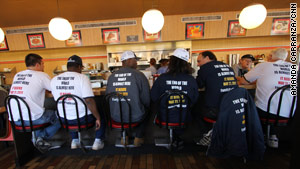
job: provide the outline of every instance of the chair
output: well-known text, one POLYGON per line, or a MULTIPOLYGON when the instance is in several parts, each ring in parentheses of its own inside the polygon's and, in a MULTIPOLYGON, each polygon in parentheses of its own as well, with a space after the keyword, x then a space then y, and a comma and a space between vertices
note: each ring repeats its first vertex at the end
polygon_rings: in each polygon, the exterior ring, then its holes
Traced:
POLYGON ((88 123, 88 109, 86 104, 84 100, 81 98, 75 95, 71 94, 66 94, 59 97, 56 102, 57 109, 57 113, 58 117, 60 117, 59 115, 59 104, 62 104, 62 108, 64 121, 64 123, 61 118, 59 118, 61 124, 66 130, 67 132, 71 131, 72 132, 78 132, 79 142, 80 142, 80 146, 83 152, 87 152, 86 148, 91 148, 91 146, 84 146, 83 142, 82 141, 82 137, 81 133, 83 130, 87 130, 93 127, 95 123, 88 123), (70 125, 68 124, 66 108, 66 104, 70 104, 71 105, 74 101, 75 111, 76 112, 69 112, 72 113, 76 113, 77 119, 77 125, 70 125), (81 124, 80 121, 78 106, 78 102, 80 102, 83 106, 84 104, 85 112, 85 124, 81 124))
MULTIPOLYGON (((10 122, 12 126, 13 129, 18 132, 31 132, 34 140, 37 140, 36 136, 35 131, 41 129, 48 127, 52 123, 46 123, 37 125, 33 125, 30 109, 28 105, 25 100, 21 97, 14 95, 8 95, 5 100, 6 110, 8 110, 10 118, 10 122), (12 104, 14 100, 17 105, 17 109, 13 109, 19 114, 19 117, 21 121, 21 127, 20 125, 16 125, 14 119, 12 106, 12 104), (24 105, 28 114, 29 120, 29 126, 25 126, 25 123, 23 118, 24 112, 22 112, 22 111, 21 104, 23 108, 24 105)), ((45 150, 42 150, 39 149, 43 154, 45 150)), ((56 148, 58 147, 54 147, 52 148, 56 148)), ((16 106, 15 104, 14 106, 16 106)))
POLYGON ((280 113, 284 92, 290 89, 290 85, 285 85, 281 87, 276 89, 270 96, 268 100, 267 112, 267 116, 265 117, 260 118, 260 119, 262 123, 263 124, 267 125, 267 132, 266 130, 267 139, 266 137, 267 141, 270 137, 270 127, 272 126, 277 127, 282 126, 286 126, 290 124, 291 124, 292 119, 295 106, 296 98, 297 97, 289 95, 294 98, 292 100, 291 110, 290 108, 289 118, 280 117, 280 113), (276 116, 275 118, 270 116, 270 110, 272 101, 275 95, 280 92, 280 94, 277 109, 276 116))
POLYGON ((117 139, 115 143, 116 148, 117 147, 121 147, 125 148, 126 152, 130 147, 135 147, 132 142, 134 141, 130 140, 127 140, 127 132, 136 127, 139 125, 139 122, 132 122, 132 115, 131 106, 127 98, 121 94, 116 92, 113 92, 106 95, 105 94, 104 105, 106 114, 108 122, 108 124, 112 130, 113 129, 120 130, 121 132, 121 138, 123 143, 122 145, 120 139, 117 139), (120 122, 118 122, 112 119, 111 114, 110 107, 110 103, 112 99, 116 99, 118 100, 114 100, 118 102, 120 117, 120 122), (124 122, 123 106, 124 108, 126 104, 127 108, 128 107, 129 118, 129 122, 124 122))
POLYGON ((154 123, 160 127, 160 128, 164 128, 168 129, 169 133, 169 139, 161 138, 159 138, 155 139, 155 145, 157 146, 161 146, 165 147, 170 150, 172 150, 172 145, 174 141, 174 137, 173 132, 174 129, 180 129, 185 128, 185 120, 187 116, 187 114, 186 115, 183 120, 182 114, 183 116, 183 103, 186 103, 186 108, 187 112, 186 113, 190 113, 190 106, 191 102, 190 99, 187 94, 186 95, 183 91, 177 90, 167 90, 166 92, 161 95, 159 99, 157 104, 159 109, 160 107, 161 109, 161 105, 164 100, 162 99, 165 99, 166 109, 165 116, 165 120, 163 117, 163 113, 160 109, 158 110, 154 120, 154 123), (179 107, 179 112, 178 121, 174 123, 175 122, 170 122, 169 115, 170 111, 169 107, 173 107, 172 106, 175 108, 179 107))
POLYGON ((7 144, 7 141, 14 141, 12 131, 11 125, 6 114, 7 114, 6 108, 4 107, 0 107, 0 114, 2 114, 2 113, 6 115, 4 116, 6 116, 4 120, 6 121, 5 126, 6 124, 6 134, 5 136, 0 138, 0 141, 6 141, 7 144))

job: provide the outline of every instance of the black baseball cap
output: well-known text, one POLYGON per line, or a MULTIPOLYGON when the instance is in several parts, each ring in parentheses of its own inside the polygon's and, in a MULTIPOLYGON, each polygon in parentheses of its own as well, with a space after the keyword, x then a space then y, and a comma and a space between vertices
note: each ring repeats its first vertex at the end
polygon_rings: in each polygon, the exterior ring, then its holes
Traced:
POLYGON ((247 58, 251 59, 252 61, 256 61, 255 60, 254 56, 250 54, 245 54, 247 55, 244 55, 241 57, 242 59, 247 58))
POLYGON ((72 63, 79 64, 77 65, 83 66, 82 61, 82 60, 79 56, 75 55, 73 55, 70 57, 69 58, 67 62, 67 64, 72 63))

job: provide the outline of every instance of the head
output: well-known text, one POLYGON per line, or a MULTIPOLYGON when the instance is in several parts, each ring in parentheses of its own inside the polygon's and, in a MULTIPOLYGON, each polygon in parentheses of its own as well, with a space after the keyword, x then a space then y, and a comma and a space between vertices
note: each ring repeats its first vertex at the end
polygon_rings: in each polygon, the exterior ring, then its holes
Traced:
POLYGON ((25 63, 27 68, 33 70, 40 71, 44 71, 44 64, 43 59, 40 55, 32 53, 28 54, 25 58, 25 63))
POLYGON ((161 67, 169 65, 168 64, 169 60, 164 58, 159 61, 159 62, 161 66, 161 67))
POLYGON ((182 48, 179 48, 175 50, 173 55, 171 56, 170 57, 168 68, 168 73, 171 74, 175 75, 179 73, 191 74, 195 71, 194 70, 188 62, 190 55, 189 57, 189 52, 182 48))
POLYGON ((70 71, 81 73, 81 72, 83 68, 82 60, 79 56, 75 55, 73 55, 70 57, 69 58, 67 62, 67 70, 70 71))
POLYGON ((253 61, 255 61, 255 60, 254 56, 250 54, 247 54, 242 56, 240 61, 241 65, 242 68, 245 69, 249 69, 250 68, 253 61))
POLYGON ((273 61, 282 60, 286 60, 286 59, 288 55, 288 53, 286 49, 284 48, 278 48, 272 51, 271 52, 271 53, 268 58, 268 60, 273 61))
POLYGON ((149 63, 151 64, 149 65, 155 66, 156 64, 156 59, 155 58, 151 58, 149 63))
POLYGON ((199 67, 209 62, 213 61, 217 61, 217 59, 215 55, 210 51, 205 51, 201 53, 200 53, 197 59, 197 64, 199 67))
POLYGON ((123 67, 127 67, 135 69, 137 68, 137 60, 139 60, 139 59, 135 54, 134 52, 130 51, 126 51, 122 53, 121 57, 122 65, 123 67))

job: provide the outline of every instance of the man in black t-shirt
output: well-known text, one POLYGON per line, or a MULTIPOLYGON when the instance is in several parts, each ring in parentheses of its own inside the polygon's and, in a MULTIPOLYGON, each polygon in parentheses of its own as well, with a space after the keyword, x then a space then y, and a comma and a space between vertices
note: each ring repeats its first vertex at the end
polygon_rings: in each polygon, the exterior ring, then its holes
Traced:
MULTIPOLYGON (((211 119, 216 119, 218 114, 220 103, 223 95, 233 89, 238 87, 234 72, 232 68, 228 65, 222 62, 218 61, 215 55, 210 51, 205 51, 200 53, 197 59, 197 62, 200 69, 198 72, 197 78, 198 88, 205 88, 205 101, 204 105, 201 105, 201 111, 200 113, 202 118, 207 117, 211 119)), ((206 131, 211 129, 212 127, 211 125, 209 126, 206 125, 206 131)), ((200 141, 196 144, 203 145, 207 145, 200 141)), ((211 132, 208 132, 209 136, 211 132)), ((210 141, 205 141, 208 142, 210 141)))

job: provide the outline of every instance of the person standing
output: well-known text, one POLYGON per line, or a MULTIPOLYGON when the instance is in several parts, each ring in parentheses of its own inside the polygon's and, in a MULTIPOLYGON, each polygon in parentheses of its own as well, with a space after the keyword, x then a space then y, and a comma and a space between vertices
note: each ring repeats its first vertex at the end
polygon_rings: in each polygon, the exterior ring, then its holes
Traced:
POLYGON ((157 72, 156 65, 156 59, 155 58, 151 58, 149 64, 150 62, 150 67, 149 67, 144 70, 149 71, 151 71, 151 75, 157 74, 155 73, 157 72))
MULTIPOLYGON (((9 95, 16 95, 23 98, 29 106, 31 113, 32 121, 33 125, 37 125, 51 122, 51 125, 46 128, 37 130, 35 132, 37 139, 33 138, 32 140, 34 144, 38 149, 43 149, 48 148, 52 145, 45 140, 49 140, 59 129, 61 126, 57 117, 54 110, 49 110, 44 108, 45 94, 46 90, 51 91, 50 81, 50 77, 44 72, 44 64, 43 60, 41 56, 37 54, 29 53, 25 58, 25 62, 27 69, 16 74, 13 80, 9 95)), ((22 125, 19 115, 17 112, 17 105, 14 106, 12 105, 13 114, 14 120, 16 125, 22 125)), ((25 127, 30 125, 28 114, 23 112, 27 112, 26 106, 22 106, 23 118, 25 121, 25 127)))
POLYGON ((240 60, 240 63, 238 64, 233 65, 232 67, 234 71, 235 75, 237 79, 241 78, 245 74, 251 69, 251 64, 252 66, 253 61, 255 61, 255 58, 250 54, 245 54, 247 55, 243 55, 240 60))
MULTIPOLYGON (((137 147, 144 143, 144 132, 146 125, 146 119, 148 114, 147 109, 149 109, 150 103, 150 89, 148 81, 144 74, 136 69, 137 67, 137 58, 135 54, 131 51, 124 51, 121 56, 122 66, 119 70, 115 72, 109 77, 106 90, 106 94, 113 92, 118 92, 127 98, 131 107, 132 112, 131 123, 140 122, 139 126, 135 128, 135 134, 134 145, 137 147)), ((110 110, 112 119, 117 122, 121 122, 119 110, 119 102, 112 100, 110 104, 110 110)), ((128 109, 123 109, 123 122, 128 123, 129 121, 129 114, 128 109)))
MULTIPOLYGON (((95 100, 94 99, 94 95, 92 89, 91 84, 87 76, 81 73, 82 69, 83 69, 82 60, 79 56, 75 55, 68 58, 67 65, 67 72, 66 72, 54 77, 51 81, 51 87, 54 98, 56 101, 61 95, 68 94, 72 94, 77 96, 81 98, 85 101, 88 108, 88 123, 96 122, 96 134, 94 142, 92 148, 94 150, 98 150, 104 147, 105 128, 104 124, 100 125, 103 120, 100 122, 100 115, 97 109, 95 100)), ((69 125, 77 125, 78 123, 74 104, 69 107, 66 104, 66 112, 67 112, 66 116, 69 125)), ((72 139, 71 145, 71 149, 75 149, 80 147, 80 145, 77 132, 70 132, 72 139)), ((85 110, 84 105, 80 104, 78 106, 80 122, 82 124, 86 124, 85 117, 85 110)), ((60 117, 63 123, 65 122, 61 102, 58 108, 60 117)))

